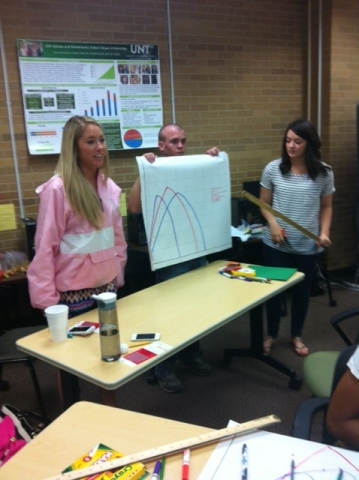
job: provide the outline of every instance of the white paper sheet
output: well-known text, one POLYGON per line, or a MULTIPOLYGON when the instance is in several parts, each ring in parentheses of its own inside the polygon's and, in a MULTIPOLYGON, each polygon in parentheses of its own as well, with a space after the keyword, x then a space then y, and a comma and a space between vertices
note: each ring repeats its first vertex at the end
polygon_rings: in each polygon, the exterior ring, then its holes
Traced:
MULTIPOLYGON (((197 480, 216 480, 237 479, 242 480, 243 468, 242 454, 243 444, 247 445, 247 480, 291 480, 291 464, 293 459, 294 465, 293 475, 294 480, 306 479, 317 480, 348 480, 359 479, 359 453, 334 447, 330 447, 319 443, 302 440, 282 435, 261 431, 257 431, 252 433, 241 435, 232 440, 224 440, 218 444, 197 480), (342 469, 342 477, 339 476, 342 469)), ((235 425, 233 421, 228 425, 235 425)))
POLYGON ((232 244, 230 232, 231 219, 230 194, 230 179, 228 155, 222 151, 218 157, 203 155, 160 157, 152 164, 143 157, 136 157, 140 173, 142 210, 148 244, 152 271, 160 268, 203 256, 230 248, 232 244))

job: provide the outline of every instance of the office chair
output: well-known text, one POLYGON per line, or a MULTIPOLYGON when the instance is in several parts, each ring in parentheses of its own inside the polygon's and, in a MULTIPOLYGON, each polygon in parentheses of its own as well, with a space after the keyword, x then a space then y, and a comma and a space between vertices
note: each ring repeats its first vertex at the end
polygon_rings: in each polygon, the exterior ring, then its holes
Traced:
POLYGON ((330 322, 333 327, 339 335, 348 346, 359 343, 359 308, 351 308, 353 309, 348 309, 335 315, 331 317, 330 322), (349 319, 353 319, 350 326, 347 322, 347 331, 351 328, 351 332, 354 337, 353 341, 350 340, 346 332, 344 332, 343 328, 338 325, 349 319))
POLYGON ((292 436, 303 439, 310 440, 311 432, 315 417, 319 412, 323 412, 323 418, 322 437, 321 442, 330 445, 334 443, 336 439, 332 437, 326 429, 325 420, 326 412, 329 405, 331 395, 339 381, 347 369, 347 363, 357 347, 356 345, 352 345, 347 347, 338 355, 334 370, 334 374, 331 378, 331 391, 329 396, 313 397, 301 403, 297 409, 295 415, 293 426, 292 436))
POLYGON ((16 345, 16 341, 21 338, 36 332, 45 328, 42 326, 35 326, 33 327, 27 327, 17 328, 4 332, 0 337, 0 391, 6 391, 9 387, 9 383, 5 380, 2 379, 2 371, 5 364, 23 363, 29 368, 39 407, 42 417, 46 420, 46 412, 36 373, 33 363, 34 358, 27 354, 17 349, 16 345))
MULTIPOLYGON (((341 351, 320 351, 309 354, 303 361, 303 376, 304 382, 312 392, 313 396, 318 397, 329 397, 331 393, 332 383, 332 379, 335 368, 336 362, 341 351)), ((345 310, 331 317, 329 321, 331 325, 343 340, 347 346, 356 345, 359 343, 359 308, 354 308, 345 310), (345 330, 339 325, 346 321, 347 323, 345 330), (350 341, 349 335, 354 338, 350 341)))
POLYGON ((303 359, 303 378, 304 382, 310 390, 314 397, 326 397, 330 396, 332 385, 332 380, 335 367, 340 351, 321 351, 312 353, 303 359))

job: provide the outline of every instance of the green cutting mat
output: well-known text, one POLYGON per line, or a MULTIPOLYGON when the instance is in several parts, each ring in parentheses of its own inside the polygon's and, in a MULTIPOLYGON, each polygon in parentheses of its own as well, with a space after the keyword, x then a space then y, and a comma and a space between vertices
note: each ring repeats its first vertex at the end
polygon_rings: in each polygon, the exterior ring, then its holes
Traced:
POLYGON ((248 267, 256 271, 256 277, 263 277, 272 280, 286 281, 298 270, 294 268, 271 267, 252 265, 248 267))

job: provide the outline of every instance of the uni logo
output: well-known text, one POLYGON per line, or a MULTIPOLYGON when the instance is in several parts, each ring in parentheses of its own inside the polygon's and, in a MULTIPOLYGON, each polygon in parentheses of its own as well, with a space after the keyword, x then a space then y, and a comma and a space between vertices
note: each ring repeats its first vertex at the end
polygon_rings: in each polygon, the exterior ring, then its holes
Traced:
POLYGON ((136 54, 149 54, 150 48, 150 46, 148 45, 131 45, 131 53, 136 54))

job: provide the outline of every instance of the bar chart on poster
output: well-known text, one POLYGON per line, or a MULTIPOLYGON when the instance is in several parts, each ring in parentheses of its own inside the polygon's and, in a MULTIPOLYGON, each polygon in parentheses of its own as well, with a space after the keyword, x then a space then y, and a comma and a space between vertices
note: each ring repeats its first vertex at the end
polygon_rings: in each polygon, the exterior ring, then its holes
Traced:
POLYGON ((141 200, 152 270, 189 260, 230 248, 232 244, 230 229, 231 222, 229 161, 226 152, 221 152, 216 158, 208 155, 196 155, 173 157, 161 157, 151 164, 143 157, 136 158, 138 164, 141 184, 141 200))

